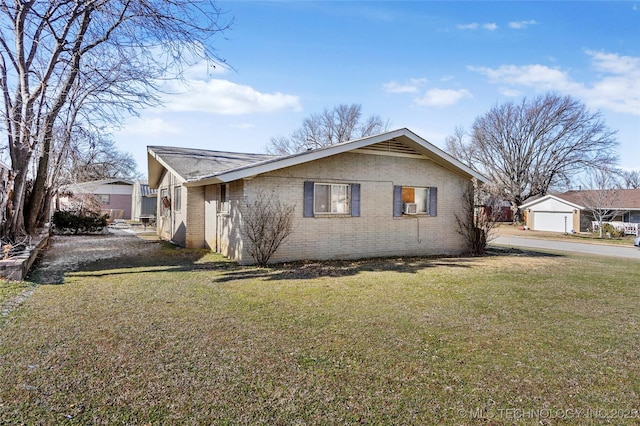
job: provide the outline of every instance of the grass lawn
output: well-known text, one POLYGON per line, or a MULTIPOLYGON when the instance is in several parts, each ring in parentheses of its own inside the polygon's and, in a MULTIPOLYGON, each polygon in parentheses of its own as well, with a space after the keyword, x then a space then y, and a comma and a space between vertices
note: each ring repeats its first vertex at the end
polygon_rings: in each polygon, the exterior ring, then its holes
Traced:
POLYGON ((565 234, 559 232, 555 232, 523 230, 521 226, 513 225, 509 223, 501 223, 495 229, 493 233, 496 236, 513 236, 535 238, 572 242, 612 245, 633 247, 635 235, 626 235, 619 237, 608 238, 606 235, 601 238, 598 233, 586 232, 572 234, 570 233, 565 234))
POLYGON ((159 244, 151 266, 128 260, 98 262, 83 272, 68 273, 62 285, 41 285, 0 327, 0 424, 377 424, 638 424, 640 417, 640 262, 580 256, 506 254, 477 258, 380 260, 289 265, 271 269, 240 267, 201 251, 178 250, 159 244))

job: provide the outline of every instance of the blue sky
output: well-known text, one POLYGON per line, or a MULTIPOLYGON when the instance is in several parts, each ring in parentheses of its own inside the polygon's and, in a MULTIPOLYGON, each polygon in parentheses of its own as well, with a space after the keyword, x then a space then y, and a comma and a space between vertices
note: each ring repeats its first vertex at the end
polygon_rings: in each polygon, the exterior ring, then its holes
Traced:
POLYGON ((234 68, 197 66, 187 72, 185 82, 169 82, 167 89, 180 93, 166 96, 164 107, 142 111, 140 117, 128 119, 114 137, 120 149, 133 153, 141 172, 146 175, 146 145, 168 145, 241 152, 263 152, 271 137, 288 135, 300 126, 305 117, 342 103, 361 103, 364 115, 377 114, 390 122, 390 129, 407 127, 440 148, 457 126, 471 127, 473 120, 501 102, 522 100, 552 91, 577 97, 593 111, 599 110, 609 127, 618 131, 620 167, 640 170, 640 2, 475 1, 349 2, 222 1, 217 3, 234 21, 232 28, 214 42, 216 50, 234 68))

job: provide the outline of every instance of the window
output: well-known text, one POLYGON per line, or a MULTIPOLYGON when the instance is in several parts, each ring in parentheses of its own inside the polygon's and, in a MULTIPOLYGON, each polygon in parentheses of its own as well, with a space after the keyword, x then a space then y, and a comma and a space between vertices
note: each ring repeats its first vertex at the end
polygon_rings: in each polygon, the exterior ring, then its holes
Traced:
POLYGON ((398 217, 404 214, 417 214, 437 216, 437 187, 414 187, 394 186, 394 216, 398 217))
POLYGON ((174 197, 173 201, 174 205, 174 211, 180 211, 181 209, 181 190, 182 190, 181 186, 178 186, 174 188, 174 197))
POLYGON ((314 189, 314 213, 330 213, 345 214, 349 212, 349 202, 348 191, 349 185, 341 184, 320 184, 316 183, 314 189))
POLYGON ((316 215, 332 214, 341 215, 350 215, 354 217, 360 217, 360 184, 341 184, 317 183, 309 181, 304 183, 304 202, 303 217, 312 217, 316 215))
POLYGON ((97 194, 96 197, 97 202, 100 204, 105 205, 110 204, 110 195, 108 194, 97 194))
POLYGON ((221 185, 220 186, 220 211, 226 213, 230 212, 230 185, 228 184, 223 184, 221 185))
POLYGON ((403 205, 408 203, 412 203, 416 205, 416 213, 421 213, 425 214, 429 212, 429 196, 430 188, 410 187, 402 187, 402 199, 403 205))

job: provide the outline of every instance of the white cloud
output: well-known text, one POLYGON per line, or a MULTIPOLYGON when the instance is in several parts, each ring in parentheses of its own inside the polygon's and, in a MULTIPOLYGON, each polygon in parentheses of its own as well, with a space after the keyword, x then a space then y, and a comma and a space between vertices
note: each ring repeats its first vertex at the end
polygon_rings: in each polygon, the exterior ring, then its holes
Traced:
POLYGON ((520 90, 509 88, 504 88, 504 87, 499 89, 500 93, 501 93, 505 96, 510 97, 518 97, 522 96, 522 92, 520 90))
POLYGON ((475 22, 473 23, 465 24, 461 24, 457 25, 457 28, 461 30, 476 30, 481 28, 486 30, 493 31, 497 29, 498 28, 497 24, 493 23, 486 23, 480 24, 475 22))
POLYGON ((538 24, 535 20, 529 20, 527 21, 519 21, 509 22, 508 26, 513 29, 525 29, 529 26, 538 24))
POLYGON ((434 106, 438 107, 454 105, 463 98, 472 97, 471 93, 465 89, 454 90, 452 89, 441 89, 435 88, 427 91, 423 97, 415 99, 415 103, 422 106, 434 106))
POLYGON ((158 136, 166 134, 174 134, 178 133, 182 130, 178 127, 168 123, 160 118, 147 118, 143 119, 133 119, 124 126, 121 131, 126 134, 149 136, 158 136))
POLYGON ((207 81, 199 80, 189 80, 181 90, 174 90, 173 94, 165 96, 164 110, 179 111, 202 112, 226 115, 240 115, 254 113, 266 113, 284 109, 301 110, 301 104, 298 96, 284 94, 280 92, 270 93, 262 93, 249 86, 237 84, 227 80, 219 79, 212 79, 207 81))
POLYGON ((492 83, 527 86, 543 90, 554 90, 567 91, 577 89, 579 85, 570 80, 567 73, 558 69, 552 68, 542 65, 527 65, 523 66, 509 65, 504 65, 494 69, 483 67, 467 67, 473 71, 486 75, 492 83))
POLYGON ((415 93, 423 86, 429 81, 424 78, 415 78, 410 80, 404 84, 399 83, 395 81, 391 81, 383 84, 384 92, 397 94, 400 93, 415 93))
POLYGON ((217 63, 213 63, 205 61, 200 61, 195 64, 187 68, 183 72, 183 77, 188 80, 207 80, 213 76, 220 76, 228 73, 230 69, 226 64, 217 63))
POLYGON ((599 52, 587 51, 586 53, 591 56, 594 69, 602 73, 599 78, 586 92, 583 96, 587 102, 599 108, 607 108, 619 112, 640 115, 640 57, 624 56, 599 52))
POLYGON ((591 58, 593 68, 599 73, 595 77, 595 81, 587 83, 572 80, 568 72, 560 69, 537 64, 520 66, 512 65, 503 65, 495 69, 484 67, 468 67, 468 69, 486 75, 490 82, 502 85, 501 92, 506 93, 517 90, 518 86, 529 87, 539 91, 556 91, 581 98, 590 108, 604 108, 614 111, 636 115, 640 115, 640 57, 626 56, 601 52, 585 51, 591 58))
POLYGON ((474 30, 479 28, 481 26, 477 23, 471 23, 469 24, 461 24, 457 25, 457 28, 463 30, 474 30))

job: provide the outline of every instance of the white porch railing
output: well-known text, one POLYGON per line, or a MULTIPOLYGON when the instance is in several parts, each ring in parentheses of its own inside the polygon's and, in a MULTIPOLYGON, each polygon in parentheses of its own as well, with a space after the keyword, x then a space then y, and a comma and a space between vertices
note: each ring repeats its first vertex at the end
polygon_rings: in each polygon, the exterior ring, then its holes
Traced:
MULTIPOLYGON (((608 223, 612 225, 618 232, 624 230, 625 235, 631 235, 640 236, 640 224, 636 223, 632 223, 616 221, 610 222, 602 222, 604 223, 608 223)), ((592 228, 593 232, 598 231, 600 224, 596 221, 592 221, 592 228)))

